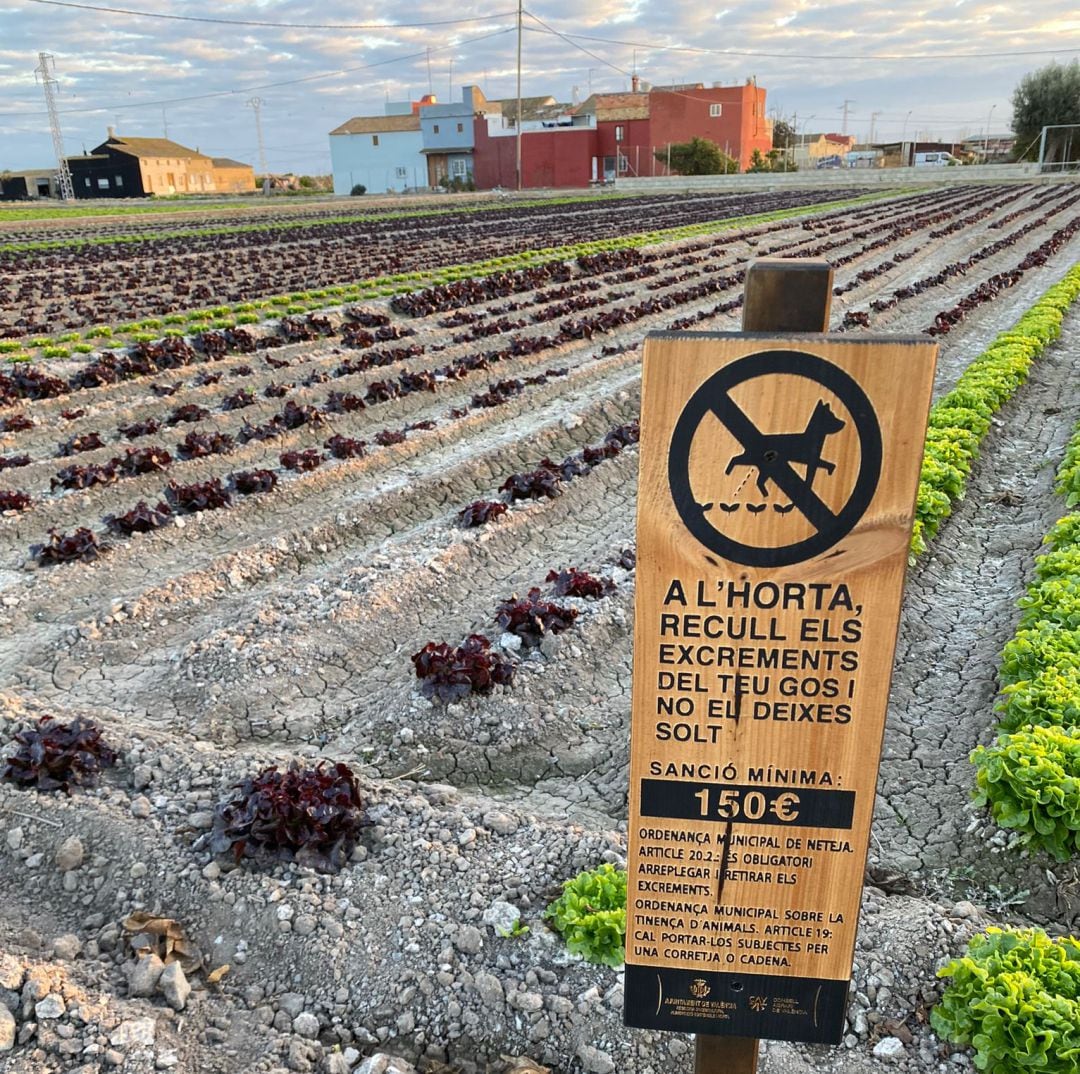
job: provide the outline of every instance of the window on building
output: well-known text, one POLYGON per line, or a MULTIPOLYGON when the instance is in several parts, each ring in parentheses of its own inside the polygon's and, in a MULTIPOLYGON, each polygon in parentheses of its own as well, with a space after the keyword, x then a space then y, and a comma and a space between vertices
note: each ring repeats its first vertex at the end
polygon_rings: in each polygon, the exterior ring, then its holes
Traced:
POLYGON ((615 138, 616 142, 620 142, 624 141, 625 133, 624 126, 618 124, 615 128, 615 138))
POLYGON ((397 166, 395 170, 396 178, 401 179, 407 179, 407 168, 404 166, 397 166))
POLYGON ((461 158, 455 158, 451 163, 451 175, 456 178, 464 179, 467 175, 467 165, 465 159, 461 158))
POLYGON ((433 132, 434 134, 438 134, 440 132, 440 128, 438 124, 434 124, 433 127, 433 132))
POLYGON ((97 188, 100 190, 110 190, 110 183, 108 177, 99 177, 97 180, 97 188))
POLYGON ((86 187, 91 187, 91 181, 90 177, 86 177, 85 176, 84 181, 86 187))
POLYGON ((463 123, 457 123, 456 125, 456 129, 458 133, 462 133, 463 131, 463 123))
POLYGON ((379 146, 379 135, 372 135, 372 146, 379 146))
POLYGON ((123 179, 122 175, 118 174, 115 177, 115 185, 118 189, 123 187, 123 179))
POLYGON ((628 161, 627 157, 620 153, 617 157, 617 170, 619 174, 625 174, 628 170, 628 161))
POLYGON ((722 103, 712 103, 710 105, 709 114, 711 118, 717 118, 722 116, 722 103))

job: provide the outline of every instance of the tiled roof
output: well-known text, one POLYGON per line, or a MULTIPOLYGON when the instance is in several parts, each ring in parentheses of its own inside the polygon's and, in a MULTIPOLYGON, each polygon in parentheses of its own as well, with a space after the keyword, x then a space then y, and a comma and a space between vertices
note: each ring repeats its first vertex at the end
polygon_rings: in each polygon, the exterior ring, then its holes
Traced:
POLYGON ((330 135, 371 134, 416 131, 420 130, 420 115, 409 114, 405 115, 355 117, 331 131, 330 135))
POLYGON ((598 121, 624 121, 638 119, 647 119, 649 115, 649 93, 638 93, 598 94, 592 95, 576 109, 576 114, 595 114, 598 121))
POLYGON ((212 162, 215 168, 251 168, 251 165, 236 161, 229 158, 219 157, 213 157, 212 162))
POLYGON ((210 160, 205 155, 168 139, 160 138, 122 138, 117 136, 110 138, 100 146, 95 148, 94 153, 110 149, 139 158, 169 158, 210 160))

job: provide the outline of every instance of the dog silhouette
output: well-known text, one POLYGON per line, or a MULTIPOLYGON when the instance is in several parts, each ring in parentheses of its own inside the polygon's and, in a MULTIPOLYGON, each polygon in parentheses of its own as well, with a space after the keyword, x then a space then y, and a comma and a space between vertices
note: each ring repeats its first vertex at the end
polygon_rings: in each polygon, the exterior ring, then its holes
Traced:
POLYGON ((812 490, 818 469, 824 469, 830 476, 835 470, 835 464, 822 458, 822 452, 826 438, 842 430, 846 423, 836 416, 825 401, 819 399, 804 431, 797 433, 761 434, 753 447, 732 457, 725 470, 725 475, 730 475, 736 466, 748 466, 758 469, 756 484, 763 496, 768 496, 767 484, 769 480, 766 470, 769 465, 781 462, 805 466, 806 489, 812 490))

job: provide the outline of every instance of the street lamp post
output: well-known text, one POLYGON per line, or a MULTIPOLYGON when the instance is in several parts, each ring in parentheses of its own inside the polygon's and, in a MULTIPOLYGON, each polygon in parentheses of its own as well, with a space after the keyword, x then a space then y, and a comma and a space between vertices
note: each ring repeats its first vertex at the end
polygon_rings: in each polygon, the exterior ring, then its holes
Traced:
POLYGON ((996 103, 990 107, 986 127, 984 133, 984 163, 988 163, 988 138, 991 120, 993 112, 996 107, 996 103))

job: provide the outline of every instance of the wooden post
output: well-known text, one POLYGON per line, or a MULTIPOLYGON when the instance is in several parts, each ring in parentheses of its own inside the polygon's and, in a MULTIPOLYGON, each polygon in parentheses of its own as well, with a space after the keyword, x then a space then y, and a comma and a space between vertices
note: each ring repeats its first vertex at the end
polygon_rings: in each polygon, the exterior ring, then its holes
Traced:
MULTIPOLYGON (((742 327, 744 332, 827 332, 831 305, 833 274, 832 266, 825 260, 764 258, 752 262, 746 271, 742 327)), ((695 1059, 694 1074, 756 1074, 758 1063, 758 1039, 699 1035, 695 1039, 695 1059)))

